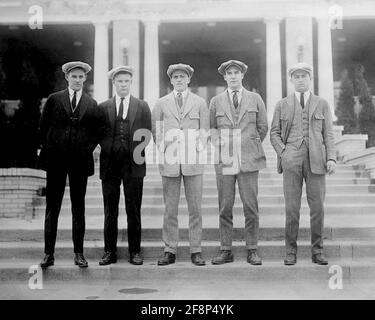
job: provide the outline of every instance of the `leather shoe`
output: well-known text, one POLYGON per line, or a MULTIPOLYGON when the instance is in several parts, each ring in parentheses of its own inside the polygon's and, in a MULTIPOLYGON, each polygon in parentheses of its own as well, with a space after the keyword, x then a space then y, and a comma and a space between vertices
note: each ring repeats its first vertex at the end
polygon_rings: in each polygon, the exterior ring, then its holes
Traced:
POLYGON ((54 255, 52 254, 45 254, 44 258, 43 259, 40 264, 41 268, 46 268, 50 266, 53 266, 54 264, 54 255))
POLYGON ((143 263, 143 259, 141 255, 139 254, 141 253, 130 253, 129 260, 130 263, 134 265, 142 265, 143 263))
POLYGON ((194 265, 200 266, 204 266, 206 263, 204 259, 203 260, 201 253, 199 252, 195 252, 197 253, 192 253, 191 256, 191 260, 194 265))
POLYGON ((176 262, 175 261, 176 255, 169 252, 164 252, 164 254, 163 256, 159 258, 158 263, 159 266, 171 264, 176 262))
POLYGON ((106 252, 105 253, 99 262, 99 265, 103 265, 101 266, 112 264, 117 262, 117 257, 116 253, 106 252))
POLYGON ((256 249, 250 249, 252 250, 248 250, 247 262, 253 265, 262 265, 262 261, 259 255, 258 254, 256 249))
POLYGON ((85 258, 84 259, 83 253, 75 253, 74 262, 74 264, 79 266, 80 268, 84 268, 88 267, 88 263, 85 258))
POLYGON ((312 257, 312 262, 317 264, 320 265, 327 265, 328 263, 328 261, 322 253, 317 253, 319 254, 314 254, 312 257))
POLYGON ((297 263, 297 259, 296 254, 292 253, 288 253, 286 256, 286 258, 284 260, 284 265, 295 265, 297 263))
POLYGON ((220 254, 219 255, 212 259, 211 263, 215 265, 218 265, 233 262, 234 260, 233 254, 232 254, 231 250, 221 250, 220 254))

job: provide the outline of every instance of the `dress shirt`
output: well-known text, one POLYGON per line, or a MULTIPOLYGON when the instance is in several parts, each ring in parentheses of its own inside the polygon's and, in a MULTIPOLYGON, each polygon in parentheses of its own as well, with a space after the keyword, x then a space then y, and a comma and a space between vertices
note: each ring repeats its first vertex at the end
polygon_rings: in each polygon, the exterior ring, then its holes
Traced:
MULTIPOLYGON (((124 120, 127 116, 128 110, 129 109, 130 93, 128 95, 124 97, 123 104, 123 113, 122 117, 124 120)), ((116 115, 118 115, 121 101, 121 97, 116 94, 115 96, 116 102, 116 115)))
MULTIPOLYGON (((308 90, 309 91, 304 92, 304 104, 306 107, 306 105, 311 94, 312 93, 308 90)), ((296 90, 295 95, 296 97, 299 103, 300 103, 300 100, 301 92, 297 92, 296 90)))
MULTIPOLYGON (((238 102, 238 106, 240 106, 241 101, 242 97, 243 87, 242 87, 235 91, 239 91, 237 92, 238 102)), ((233 105, 233 93, 235 90, 228 88, 229 95, 232 103, 233 105)))
MULTIPOLYGON (((82 95, 82 89, 78 91, 76 91, 76 94, 76 106, 78 106, 80 99, 82 95)), ((71 104, 72 102, 72 100, 74 96, 74 93, 75 91, 73 90, 69 87, 68 87, 70 102, 71 104)))

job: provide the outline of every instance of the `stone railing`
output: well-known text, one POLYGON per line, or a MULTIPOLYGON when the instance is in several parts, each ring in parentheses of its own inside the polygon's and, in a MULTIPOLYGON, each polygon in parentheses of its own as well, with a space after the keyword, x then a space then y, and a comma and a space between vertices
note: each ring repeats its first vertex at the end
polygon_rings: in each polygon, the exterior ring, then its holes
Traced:
POLYGON ((26 168, 2 168, 0 171, 0 218, 17 218, 32 219, 34 215, 34 208, 44 201, 44 197, 41 196, 42 191, 46 184, 46 175, 44 171, 26 168))

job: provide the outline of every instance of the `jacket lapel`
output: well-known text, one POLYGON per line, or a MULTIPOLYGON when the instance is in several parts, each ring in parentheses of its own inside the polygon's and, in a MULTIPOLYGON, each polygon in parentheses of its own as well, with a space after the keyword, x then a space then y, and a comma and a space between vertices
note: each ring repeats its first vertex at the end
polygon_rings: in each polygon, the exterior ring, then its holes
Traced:
POLYGON ((311 120, 311 118, 315 111, 319 101, 318 97, 312 93, 310 94, 309 111, 309 120, 311 120))
POLYGON ((179 116, 175 99, 174 94, 175 93, 171 92, 168 97, 168 107, 172 114, 180 121, 180 117, 179 116))
POLYGON ((136 114, 138 110, 136 101, 133 96, 130 96, 129 106, 128 115, 130 128, 132 128, 136 115, 136 114))
POLYGON ((223 101, 224 99, 223 108, 225 113, 226 113, 232 124, 233 126, 234 124, 234 123, 232 115, 231 108, 232 102, 229 96, 229 92, 227 89, 223 94, 223 101))
POLYGON ((248 105, 249 99, 247 92, 247 90, 243 89, 242 91, 242 95, 240 104, 239 106, 240 110, 238 122, 239 120, 239 123, 247 110, 246 105, 248 105))
POLYGON ((87 97, 85 93, 83 91, 82 94, 81 99, 80 99, 78 104, 77 107, 79 111, 79 119, 81 120, 87 109, 88 105, 87 97))
POLYGON ((182 118, 183 118, 189 113, 193 106, 192 99, 192 95, 191 97, 190 92, 188 92, 185 102, 183 106, 183 111, 182 118))
POLYGON ((70 115, 71 113, 71 106, 69 94, 69 90, 67 88, 63 93, 63 98, 62 102, 65 110, 66 110, 67 114, 70 115))
POLYGON ((116 112, 116 101, 114 96, 109 102, 108 105, 108 109, 107 109, 109 120, 112 129, 113 131, 115 126, 116 112))

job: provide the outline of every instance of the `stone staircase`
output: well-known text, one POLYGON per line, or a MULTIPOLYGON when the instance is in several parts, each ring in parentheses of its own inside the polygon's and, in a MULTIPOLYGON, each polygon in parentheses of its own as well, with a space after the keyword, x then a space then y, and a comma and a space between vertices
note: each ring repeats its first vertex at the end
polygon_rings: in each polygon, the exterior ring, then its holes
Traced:
MULTIPOLYGON (((253 267, 246 263, 246 251, 243 239, 244 219, 238 189, 234 209, 234 238, 233 249, 236 263, 222 266, 211 266, 210 259, 219 251, 218 208, 217 192, 213 165, 207 167, 204 177, 203 206, 203 254, 208 263, 206 267, 199 268, 191 265, 188 241, 188 213, 183 189, 179 211, 180 240, 176 264, 165 267, 156 267, 157 257, 163 252, 161 232, 164 207, 162 193, 161 179, 156 165, 149 165, 144 183, 144 191, 142 211, 142 245, 145 262, 143 266, 135 267, 127 263, 127 242, 126 219, 123 194, 120 200, 119 231, 119 262, 115 265, 99 267, 97 263, 103 252, 103 227, 104 219, 101 187, 97 167, 95 176, 89 178, 86 201, 86 220, 85 255, 89 262, 89 267, 86 271, 78 269, 72 265, 71 218, 69 192, 67 186, 60 217, 55 257, 55 266, 46 272, 46 279, 59 280, 72 280, 79 279, 91 281, 99 280, 105 277, 112 279, 147 279, 157 281, 172 275, 186 279, 214 279, 224 275, 230 279, 233 275, 233 267, 238 277, 265 279, 306 279, 328 279, 330 275, 327 267, 313 265, 310 261, 310 250, 309 211, 304 194, 302 203, 297 266, 290 268, 285 267, 282 262, 284 254, 284 203, 282 185, 282 176, 276 173, 276 156, 267 138, 264 144, 267 160, 267 168, 260 172, 259 182, 260 238, 259 244, 260 252, 263 258, 263 267, 253 267)), ((327 187, 325 225, 325 252, 331 264, 342 265, 344 278, 353 280, 353 277, 367 278, 375 276, 375 186, 370 184, 370 180, 363 167, 340 164, 335 175, 327 177, 327 187)), ((43 254, 43 222, 45 206, 43 203, 35 209, 35 218, 30 221, 10 220, 2 219, 0 226, 0 280, 5 281, 12 281, 28 279, 27 267, 39 262, 43 254)))

